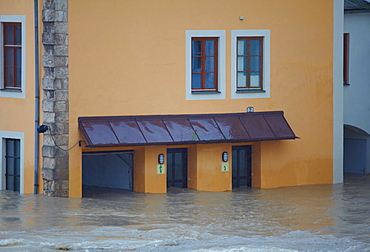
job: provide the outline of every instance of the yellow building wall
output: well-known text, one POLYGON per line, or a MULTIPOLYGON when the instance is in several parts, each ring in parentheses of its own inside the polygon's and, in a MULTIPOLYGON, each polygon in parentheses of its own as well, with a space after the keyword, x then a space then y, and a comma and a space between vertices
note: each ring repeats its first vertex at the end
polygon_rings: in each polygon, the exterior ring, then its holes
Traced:
POLYGON ((197 155, 198 145, 197 145, 193 144, 195 145, 190 145, 188 149, 188 188, 195 189, 199 188, 198 187, 198 174, 197 170, 198 166, 198 160, 197 155))
MULTIPOLYGON (((253 182, 253 186, 270 187, 305 184, 332 183, 333 127, 333 92, 332 88, 333 42, 333 1, 313 0, 309 1, 286 0, 282 1, 261 0, 257 1, 201 0, 177 1, 159 0, 155 1, 147 0, 140 1, 132 0, 74 0, 69 2, 69 58, 70 88, 69 93, 70 121, 70 144, 82 139, 77 128, 77 118, 82 116, 146 115, 155 114, 221 113, 244 112, 249 105, 257 111, 284 110, 286 118, 300 140, 262 142, 257 149, 260 153, 260 160, 253 161, 261 164, 260 177, 261 181, 253 182), (226 30, 226 82, 226 98, 219 100, 186 100, 185 75, 186 66, 185 37, 187 30, 226 30), (231 99, 230 86, 235 84, 231 82, 231 31, 244 29, 269 29, 271 42, 270 69, 271 98, 257 99, 231 99), (244 20, 240 20, 238 16, 244 16, 244 20)), ((70 195, 78 195, 80 171, 75 164, 78 160, 75 155, 70 155, 70 195)), ((205 174, 201 173, 198 168, 196 175, 198 183, 189 181, 189 187, 205 190, 211 185, 201 186, 198 181, 206 181, 205 174)), ((204 158, 201 162, 213 162, 204 158)), ((188 164, 194 166, 194 160, 188 164)))
POLYGON ((226 191, 232 189, 231 176, 231 144, 204 144, 200 145, 197 145, 197 165, 196 169, 197 175, 197 187, 194 189, 201 191, 226 191), (230 171, 226 172, 221 171, 222 153, 225 151, 229 153, 229 165, 230 171))
POLYGON ((252 187, 262 187, 261 180, 261 143, 259 142, 257 143, 253 143, 252 146, 252 187))
POLYGON ((137 192, 145 192, 145 181, 146 177, 145 170, 145 147, 141 147, 137 149, 136 148, 134 155, 134 167, 133 171, 134 175, 134 186, 133 190, 137 192))
MULTIPOLYGON (((167 182, 166 184, 167 179, 166 174, 157 174, 158 154, 164 154, 166 159, 166 146, 147 146, 144 148, 145 154, 144 160, 145 164, 144 167, 140 167, 139 169, 144 169, 143 173, 145 178, 144 182, 145 186, 145 191, 141 192, 160 193, 167 193, 167 182)), ((140 180, 134 177, 134 185, 142 183, 140 180)), ((134 171, 136 167, 134 163, 134 171)))
MULTIPOLYGON (((34 152, 35 148, 34 144, 35 136, 35 58, 34 7, 34 1, 24 0, 11 1, 7 0, 0 0, 0 15, 24 15, 25 17, 26 34, 22 39, 22 43, 25 43, 26 49, 26 55, 25 84, 25 98, 12 98, 0 97, 0 113, 1 117, 0 124, 0 131, 20 132, 24 133, 24 139, 20 142, 24 144, 24 152, 22 156, 24 163, 24 172, 23 176, 24 186, 24 193, 29 194, 34 192, 34 152)), ((39 192, 42 192, 42 180, 39 181, 39 192)), ((39 26, 41 27, 41 19, 39 19, 39 26)), ((39 166, 39 172, 41 169, 41 162, 39 166)), ((43 29, 39 28, 41 33, 43 29)), ((41 172, 39 177, 41 180, 41 172)))

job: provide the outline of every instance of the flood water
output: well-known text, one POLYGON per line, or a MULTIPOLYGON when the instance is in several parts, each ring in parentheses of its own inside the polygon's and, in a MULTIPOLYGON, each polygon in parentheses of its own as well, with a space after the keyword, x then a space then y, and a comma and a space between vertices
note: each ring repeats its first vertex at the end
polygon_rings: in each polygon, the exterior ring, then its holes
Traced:
POLYGON ((232 192, 202 192, 186 189, 170 188, 168 194, 146 194, 121 191, 95 191, 80 199, 53 198, 42 195, 21 195, 8 191, 0 191, 0 251, 56 251, 61 250, 84 251, 263 251, 370 251, 370 175, 347 176, 343 185, 321 185, 268 189, 241 188, 232 192))

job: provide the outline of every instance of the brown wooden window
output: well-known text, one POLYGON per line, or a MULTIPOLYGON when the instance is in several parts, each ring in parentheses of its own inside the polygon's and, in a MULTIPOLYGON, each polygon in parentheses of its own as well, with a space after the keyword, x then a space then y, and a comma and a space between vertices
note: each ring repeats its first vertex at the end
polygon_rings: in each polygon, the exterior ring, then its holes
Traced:
POLYGON ((6 89, 17 90, 21 90, 22 68, 22 30, 21 23, 3 23, 3 70, 4 74, 3 81, 3 88, 6 89))
POLYGON ((344 41, 343 46, 344 44, 343 50, 344 48, 343 57, 343 84, 345 85, 349 85, 349 33, 344 33, 344 41))
POLYGON ((191 80, 192 92, 197 92, 218 91, 218 38, 210 37, 192 37, 191 52, 191 80))
POLYGON ((263 88, 263 37, 238 37, 237 40, 237 91, 245 91, 262 90, 263 88))

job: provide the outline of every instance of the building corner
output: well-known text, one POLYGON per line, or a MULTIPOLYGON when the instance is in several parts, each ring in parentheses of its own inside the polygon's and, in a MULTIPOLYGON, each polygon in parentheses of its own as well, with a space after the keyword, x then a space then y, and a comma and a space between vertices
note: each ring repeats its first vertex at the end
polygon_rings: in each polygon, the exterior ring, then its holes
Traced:
POLYGON ((343 183, 343 120, 344 115, 343 110, 343 105, 344 101, 343 96, 343 37, 344 15, 344 1, 333 0, 333 47, 333 183, 343 183))
POLYGON ((44 135, 42 150, 42 158, 43 162, 42 169, 42 173, 44 193, 49 196, 55 196, 68 197, 69 191, 69 156, 68 152, 69 138, 69 93, 68 89, 69 83, 68 58, 68 0, 60 0, 56 1, 50 0, 43 0, 43 9, 42 13, 43 27, 42 42, 44 50, 42 58, 42 63, 44 70, 42 81, 43 97, 42 105, 43 123, 51 128, 44 135))

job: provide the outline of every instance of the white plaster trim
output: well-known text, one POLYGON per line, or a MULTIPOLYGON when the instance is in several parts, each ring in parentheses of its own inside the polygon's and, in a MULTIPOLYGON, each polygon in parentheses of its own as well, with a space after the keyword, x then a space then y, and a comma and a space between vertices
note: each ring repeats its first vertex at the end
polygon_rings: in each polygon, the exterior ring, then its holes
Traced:
POLYGON ((226 52, 225 50, 226 46, 226 34, 225 30, 187 30, 186 33, 186 100, 199 100, 222 99, 226 98, 225 90, 226 91, 225 75, 226 61, 225 63, 226 56, 225 58, 226 52), (218 58, 219 62, 218 67, 219 67, 218 72, 218 91, 221 93, 203 94, 192 94, 191 89, 191 41, 192 37, 219 37, 219 51, 218 58))
POLYGON ((0 148, 0 162, 1 166, 0 171, 1 171, 0 186, 0 190, 5 190, 6 186, 5 181, 5 151, 5 139, 19 139, 20 141, 20 193, 23 194, 24 192, 24 178, 25 180, 24 173, 24 134, 23 132, 1 131, 0 132, 0 141, 1 139, 0 148))
MULTIPOLYGON (((0 97, 17 98, 25 98, 26 96, 26 60, 26 16, 24 15, 0 15, 0 24, 4 22, 18 22, 22 23, 22 77, 21 84, 22 86, 21 91, 8 91, 0 90, 0 97)), ((3 36, 2 25, 0 25, 0 76, 2 76, 0 80, 0 87, 2 88, 4 85, 3 80, 4 72, 3 61, 4 63, 3 56, 3 36)))
POLYGON ((343 129, 343 104, 344 100, 343 93, 343 41, 344 19, 344 1, 333 0, 334 4, 333 37, 333 183, 343 183, 343 144, 344 140, 343 129))
POLYGON ((270 30, 232 30, 231 33, 231 94, 231 98, 234 99, 257 98, 270 98, 270 30), (252 36, 264 37, 263 50, 263 90, 266 92, 257 92, 237 93, 236 87, 237 75, 236 63, 237 59, 236 57, 237 53, 237 38, 240 37, 254 37, 252 36))

